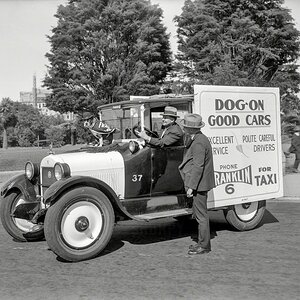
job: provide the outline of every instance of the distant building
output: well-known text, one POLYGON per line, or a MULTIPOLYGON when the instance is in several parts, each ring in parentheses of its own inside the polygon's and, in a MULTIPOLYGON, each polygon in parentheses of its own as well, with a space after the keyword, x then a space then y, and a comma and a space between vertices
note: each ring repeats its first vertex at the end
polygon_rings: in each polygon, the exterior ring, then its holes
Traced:
MULTIPOLYGON (((49 116, 57 116, 61 114, 57 112, 52 110, 51 110, 46 107, 45 98, 46 100, 47 95, 51 94, 51 91, 47 90, 48 89, 35 88, 37 89, 33 89, 33 91, 29 92, 20 92, 20 102, 25 104, 34 106, 35 107, 39 110, 41 114, 49 116)), ((64 114, 62 115, 64 119, 66 122, 75 120, 74 119, 74 113, 69 112, 71 113, 64 114)))

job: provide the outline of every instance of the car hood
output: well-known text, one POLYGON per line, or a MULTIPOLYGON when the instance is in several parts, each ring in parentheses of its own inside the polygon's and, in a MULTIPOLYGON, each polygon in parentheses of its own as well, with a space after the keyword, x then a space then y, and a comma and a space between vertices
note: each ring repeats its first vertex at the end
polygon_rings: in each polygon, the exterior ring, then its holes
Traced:
POLYGON ((101 153, 76 152, 72 153, 56 154, 52 154, 44 158, 41 163, 41 167, 53 167, 57 162, 64 163, 68 164, 70 168, 72 173, 75 172, 92 171, 106 169, 114 169, 122 167, 124 164, 122 155, 116 151, 111 152, 101 153))
POLYGON ((88 176, 96 178, 105 182, 121 197, 124 195, 125 185, 125 171, 124 160, 122 154, 116 151, 111 151, 109 152, 92 153, 86 152, 79 152, 59 154, 52 154, 44 158, 41 162, 40 166, 43 170, 43 168, 53 168, 56 163, 65 163, 69 165, 71 172, 71 176, 79 175, 84 176, 88 176))

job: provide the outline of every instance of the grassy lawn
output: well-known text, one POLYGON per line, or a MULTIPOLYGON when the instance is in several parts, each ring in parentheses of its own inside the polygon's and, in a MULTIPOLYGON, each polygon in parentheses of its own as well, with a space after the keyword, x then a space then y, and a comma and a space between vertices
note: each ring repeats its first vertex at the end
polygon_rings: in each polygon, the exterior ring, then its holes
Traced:
MULTIPOLYGON (((49 148, 44 148, 30 147, 26 148, 20 147, 14 147, 16 148, 0 149, 0 171, 10 171, 23 170, 26 162, 30 160, 30 161, 35 162, 40 162, 42 158, 43 158, 49 154, 49 148)), ((63 153, 83 147, 84 145, 67 145, 57 148, 53 148, 53 151, 57 154, 63 153)))

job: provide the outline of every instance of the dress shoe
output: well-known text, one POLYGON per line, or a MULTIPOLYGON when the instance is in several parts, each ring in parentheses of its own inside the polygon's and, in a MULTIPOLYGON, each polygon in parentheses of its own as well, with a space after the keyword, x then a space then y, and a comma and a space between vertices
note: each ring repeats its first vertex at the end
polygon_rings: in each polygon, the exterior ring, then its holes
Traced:
POLYGON ((197 244, 193 244, 189 246, 189 250, 194 250, 202 246, 200 246, 200 245, 196 243, 197 244))
POLYGON ((200 248, 202 247, 197 247, 199 248, 192 249, 191 248, 188 252, 189 255, 204 254, 209 253, 211 250, 200 248))

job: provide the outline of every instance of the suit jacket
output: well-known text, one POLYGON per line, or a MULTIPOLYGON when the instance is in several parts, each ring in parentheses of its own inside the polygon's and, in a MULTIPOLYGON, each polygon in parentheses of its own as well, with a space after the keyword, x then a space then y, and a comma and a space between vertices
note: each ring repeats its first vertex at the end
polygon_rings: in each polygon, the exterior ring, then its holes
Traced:
POLYGON ((183 132, 179 125, 177 123, 173 123, 173 124, 166 128, 166 129, 162 137, 158 138, 155 138, 151 137, 151 139, 148 143, 153 146, 163 147, 172 145, 175 146, 183 145, 183 132))
POLYGON ((213 161, 212 149, 209 141, 207 137, 202 133, 198 132, 186 147, 186 150, 182 162, 179 166, 179 171, 183 180, 186 189, 190 188, 199 192, 204 191, 208 191, 215 187, 215 183, 213 161))
POLYGON ((291 141, 291 143, 290 152, 295 153, 296 157, 296 159, 300 159, 300 136, 298 136, 295 134, 293 134, 291 141))

